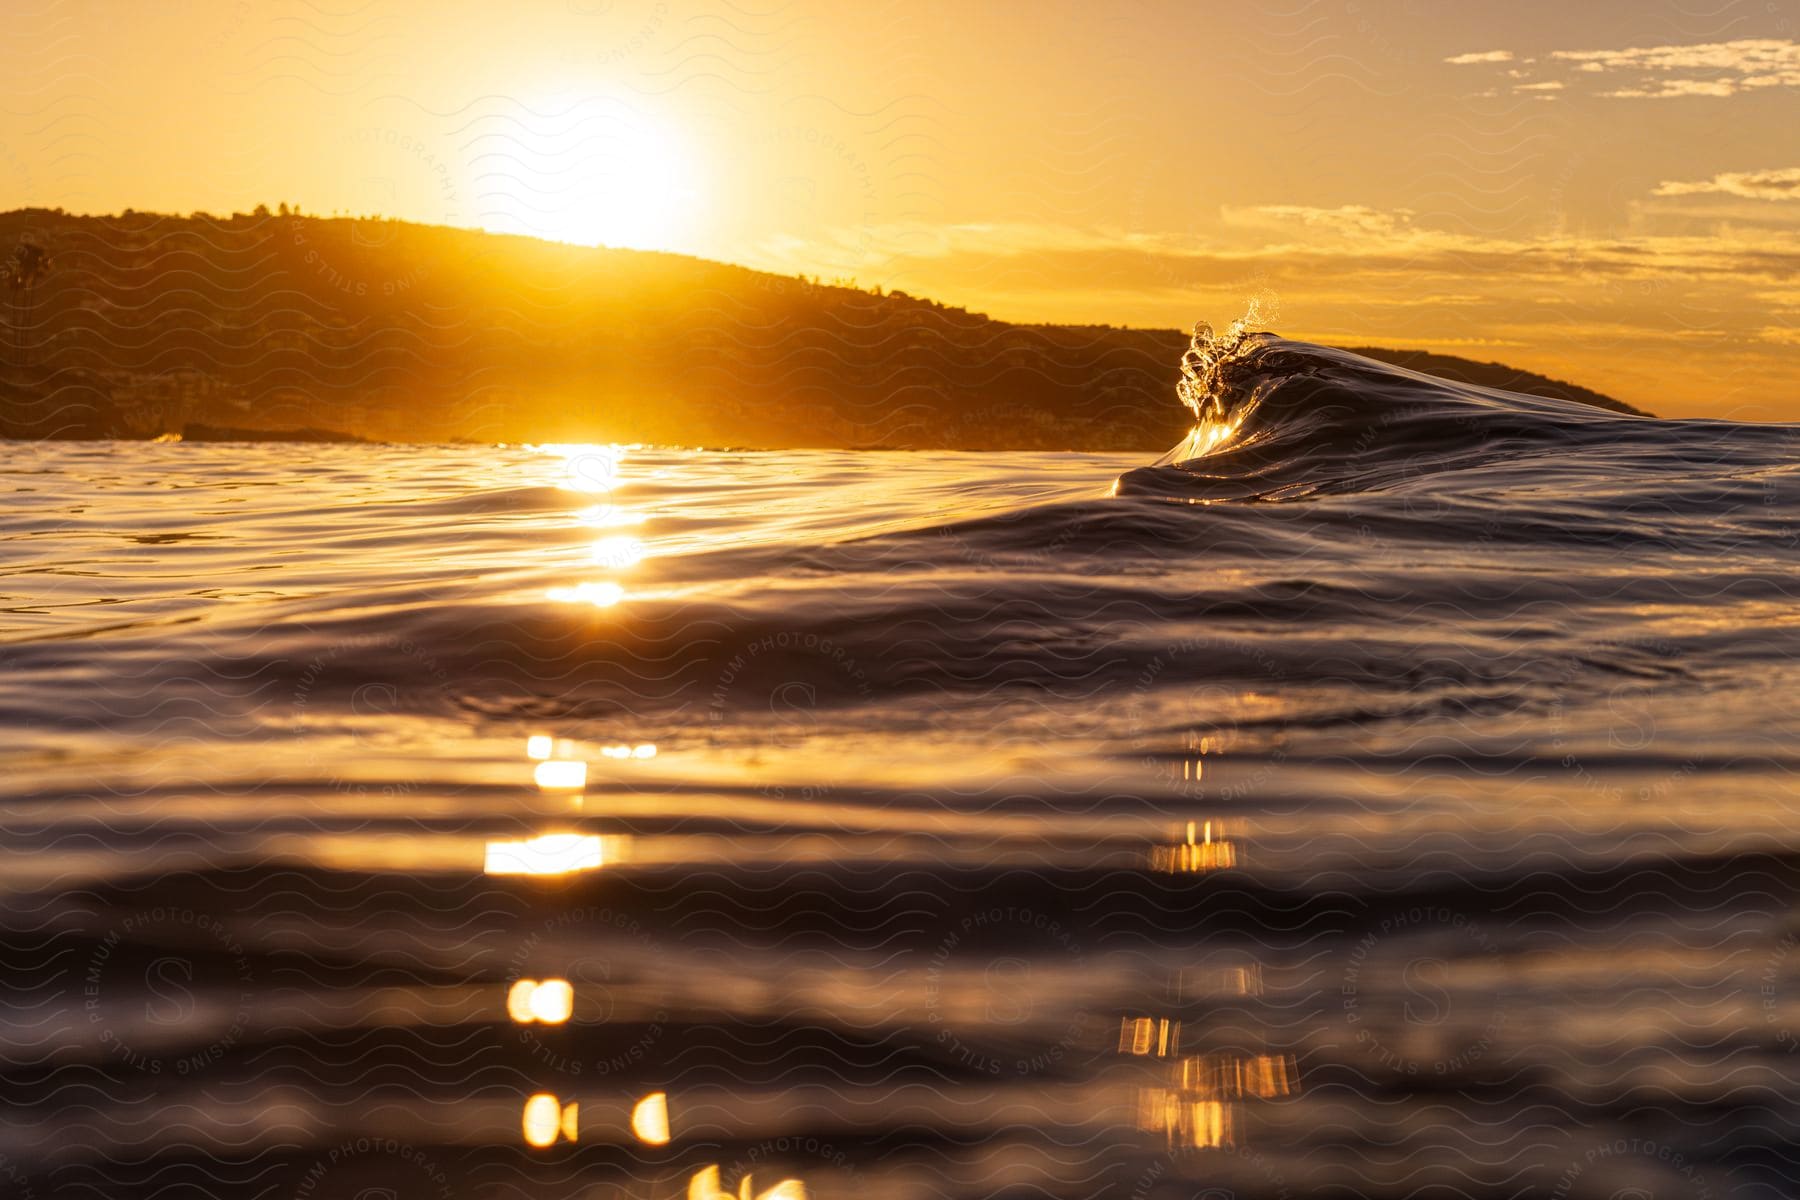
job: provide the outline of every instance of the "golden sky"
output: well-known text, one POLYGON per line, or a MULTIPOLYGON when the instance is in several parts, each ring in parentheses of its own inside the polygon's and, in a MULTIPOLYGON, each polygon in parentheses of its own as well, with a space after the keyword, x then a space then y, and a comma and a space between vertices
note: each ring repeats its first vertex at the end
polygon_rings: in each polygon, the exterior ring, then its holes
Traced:
POLYGON ((1800 0, 1734 0, 1693 10, 1668 0, 1485 4, 1432 0, 1316 0, 1307 3, 723 2, 719 0, 332 0, 26 0, 0 34, 0 207, 229 212, 267 203, 679 252, 915 292, 1008 318, 1178 327, 1232 319, 1256 296, 1280 333, 1338 343, 1434 348, 1558 374, 1665 414, 1800 420, 1800 0))

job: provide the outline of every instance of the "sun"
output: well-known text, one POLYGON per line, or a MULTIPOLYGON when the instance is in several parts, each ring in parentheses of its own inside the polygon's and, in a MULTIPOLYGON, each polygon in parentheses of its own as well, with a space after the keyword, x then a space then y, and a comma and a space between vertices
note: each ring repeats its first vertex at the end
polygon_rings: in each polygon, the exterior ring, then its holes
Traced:
POLYGON ((519 105, 501 130, 483 140, 477 160, 477 187, 485 228, 577 244, 646 249, 677 249, 691 231, 698 207, 699 187, 692 153, 678 130, 670 123, 629 104, 607 98, 560 94, 519 105))

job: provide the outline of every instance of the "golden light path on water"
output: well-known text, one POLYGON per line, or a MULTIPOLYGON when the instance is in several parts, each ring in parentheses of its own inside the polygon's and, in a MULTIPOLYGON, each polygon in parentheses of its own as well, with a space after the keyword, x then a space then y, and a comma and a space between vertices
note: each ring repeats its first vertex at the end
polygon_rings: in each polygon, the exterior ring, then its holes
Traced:
MULTIPOLYGON (((578 519, 581 524, 602 529, 630 526, 644 521, 643 514, 624 511, 615 506, 609 496, 618 486, 623 464, 631 448, 617 445, 576 445, 534 447, 542 452, 560 459, 557 485, 571 491, 609 497, 583 512, 578 519)), ((556 603, 592 605, 597 608, 610 608, 627 598, 624 586, 614 578, 582 580, 571 585, 552 587, 546 596, 556 603)), ((625 572, 640 563, 648 552, 641 540, 624 534, 602 537, 591 546, 590 554, 596 567, 625 572)))
MULTIPOLYGON (((309 832, 278 832, 263 843, 275 857, 308 869, 423 882, 476 874, 551 921, 592 908, 594 879, 631 873, 750 869, 778 875, 862 864, 877 873, 917 860, 959 870, 1097 863, 1147 876, 1198 874, 1240 862, 1241 829, 1211 815, 1173 822, 1165 816, 937 804, 929 795, 953 765, 958 780, 999 786, 1054 771, 1070 781, 1093 769, 1092 746, 1078 737, 1042 746, 982 751, 982 731, 956 739, 894 741, 907 752, 871 758, 865 745, 811 724, 768 733, 752 723, 721 736, 716 724, 639 725, 629 711, 576 718, 527 711, 473 723, 453 705, 423 713, 384 700, 377 736, 306 724, 286 765, 334 773, 306 797, 309 832), (809 795, 793 781, 833 780, 809 795)), ((501 596, 547 629, 599 640, 662 599, 671 550, 657 537, 667 522, 629 499, 637 493, 632 447, 561 447, 538 454, 543 482, 580 498, 575 505, 550 505, 532 487, 514 487, 532 500, 513 529, 516 560, 482 565, 501 596), (516 537, 528 522, 544 531, 540 540, 516 537)), ((577 947, 540 946, 500 979, 488 977, 482 1004, 492 1022, 533 1038, 547 1056, 592 1042, 652 988, 701 989, 725 1020, 766 1021, 783 984, 765 980, 745 986, 684 980, 692 955, 674 951, 648 977, 596 975, 577 947)), ((681 1153, 705 1142, 693 1123, 682 1123, 684 1091, 537 1073, 507 1101, 506 1130, 489 1117, 481 1135, 548 1156, 621 1141, 681 1153)), ((1082 1083, 1069 1101, 1083 1121, 1192 1148, 1230 1144, 1241 1105, 1280 1095, 1249 1064, 1243 1084, 1158 1076, 1152 1083, 1105 1075, 1082 1083)), ((789 1000, 803 1012, 838 1002, 896 1028, 922 1020, 922 993, 887 994, 859 968, 803 988, 789 1000)), ((805 1196, 813 1179, 785 1166, 756 1174, 728 1162, 684 1170, 690 1196, 805 1196)), ((936 986, 936 1002, 981 1036, 996 985, 979 972, 950 972, 936 986)), ((1122 984, 1111 963, 1044 985, 1035 1002, 1069 1009, 1122 984)), ((397 1030, 429 1025, 430 1016, 460 1002, 459 988, 420 986, 405 1001, 410 1017, 397 1030)), ((747 1106, 735 1119, 756 1129, 760 1106, 781 1103, 782 1085, 762 1082, 739 1097, 705 1093, 709 1113, 725 1102, 747 1106)), ((1195 753, 1158 758, 1143 769, 1159 787, 1195 770, 1195 753)), ((831 520, 818 503, 795 506, 771 519, 812 527, 831 520)), ((405 667, 430 684, 434 665, 419 653, 400 650, 405 667)), ((679 553, 739 535, 683 533, 679 553)), ((203 813, 204 797, 173 799, 158 813, 203 813)), ((958 1102, 979 1101, 993 1085, 959 1085, 958 1102)), ((842 487, 879 490, 881 483, 846 477, 842 487)))
MULTIPOLYGON (((1289 1096, 1298 1085, 1292 1055, 1210 1053, 1184 1054, 1181 1020, 1146 1016, 1121 1018, 1118 1051, 1122 1057, 1163 1059, 1166 1078, 1136 1091, 1129 1122, 1175 1146, 1199 1150, 1236 1144, 1243 1102, 1289 1096)), ((621 864, 630 839, 623 833, 577 831, 553 817, 536 836, 487 842, 484 865, 486 874, 553 880, 621 864)), ((566 796, 574 810, 584 810, 591 757, 624 765, 657 758, 657 744, 625 740, 593 744, 548 729, 527 733, 521 750, 540 794, 566 796)), ((609 498, 578 515, 580 525, 602 530, 645 523, 646 514, 622 510, 611 500, 623 481, 628 448, 569 446, 543 449, 560 460, 560 486, 609 498)), ((1195 873, 1228 868, 1237 863, 1237 846, 1213 819, 1188 822, 1180 841, 1149 846, 1142 856, 1143 867, 1154 872, 1195 873)), ((506 992, 505 1009, 512 1023, 523 1026, 561 1026, 576 1019, 577 986, 568 979, 517 978, 506 992)), ((545 1090, 523 1098, 521 1129, 524 1144, 538 1152, 582 1140, 580 1101, 545 1090)), ((687 1185, 689 1200, 801 1200, 809 1194, 804 1180, 791 1177, 759 1190, 747 1172, 727 1191, 716 1163, 694 1172, 687 1185)), ((644 1145, 661 1146, 672 1142, 669 1095, 658 1090, 636 1099, 626 1123, 631 1136, 644 1145)), ((547 590, 552 603, 610 607, 627 599, 621 581, 597 576, 547 590)), ((594 544, 592 563, 614 573, 626 573, 650 558, 654 549, 638 539, 609 534, 594 544)), ((1222 972, 1210 985, 1221 992, 1249 995, 1258 976, 1253 964, 1222 972)), ((1179 758, 1183 777, 1196 777, 1211 746, 1200 741, 1197 754, 1179 758)))

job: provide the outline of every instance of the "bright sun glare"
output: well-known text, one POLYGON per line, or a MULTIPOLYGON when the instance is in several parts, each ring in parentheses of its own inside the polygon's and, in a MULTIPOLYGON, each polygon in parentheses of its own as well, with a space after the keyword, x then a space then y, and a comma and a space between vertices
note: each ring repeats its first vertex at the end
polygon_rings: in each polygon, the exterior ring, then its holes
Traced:
POLYGON ((688 229, 699 200, 692 155, 677 131, 666 122, 629 105, 604 98, 562 94, 520 105, 503 131, 483 137, 477 166, 484 227, 577 244, 650 249, 671 249, 688 229))

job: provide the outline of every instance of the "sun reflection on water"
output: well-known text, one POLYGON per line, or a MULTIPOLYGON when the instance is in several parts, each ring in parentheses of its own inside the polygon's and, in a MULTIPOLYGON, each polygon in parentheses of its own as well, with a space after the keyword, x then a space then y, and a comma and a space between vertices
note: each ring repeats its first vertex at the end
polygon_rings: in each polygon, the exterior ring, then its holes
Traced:
POLYGON ((573 987, 567 980, 554 978, 545 980, 523 979, 516 980, 508 990, 507 1009, 510 1018, 517 1024, 539 1023, 555 1025, 568 1022, 573 1010, 573 987))
POLYGON ((547 598, 557 603, 589 604, 599 608, 613 607, 625 598, 625 591, 621 585, 610 581, 588 581, 569 587, 552 587, 546 591, 547 598))
MULTIPOLYGON (((562 459, 556 472, 557 486, 566 490, 606 496, 617 490, 629 447, 618 445, 542 445, 531 449, 562 459)), ((589 605, 598 608, 611 608, 626 598, 625 588, 615 580, 599 579, 549 587, 544 595, 554 603, 589 605)), ((645 544, 637 537, 621 534, 600 538, 588 548, 592 565, 611 571, 627 571, 639 565, 650 553, 645 544)), ((578 525, 597 529, 618 528, 642 523, 644 515, 621 511, 609 498, 582 511, 575 519, 578 525)))
POLYGON ((1236 1145, 1241 1135, 1242 1099, 1279 1099, 1296 1091, 1297 1073, 1292 1055, 1217 1053, 1187 1056, 1172 1066, 1168 1085, 1139 1090, 1137 1119, 1141 1130, 1165 1134, 1171 1145, 1202 1149, 1236 1145))
POLYGON ((1155 870, 1171 873, 1202 873, 1231 867, 1237 865, 1237 849, 1235 843, 1222 837, 1215 838, 1215 821, 1187 822, 1185 840, 1176 844, 1152 847, 1150 854, 1150 866, 1155 870))
POLYGON ((537 451, 562 457, 563 461, 559 485, 569 490, 592 493, 611 492, 616 485, 620 466, 626 456, 626 447, 619 445, 566 444, 534 446, 537 451))
POLYGON ((553 1093, 536 1093, 525 1101, 521 1122, 524 1142, 535 1148, 548 1148, 561 1139, 574 1143, 579 1140, 579 1102, 571 1102, 564 1105, 553 1093))
POLYGON ((1177 1021, 1147 1017, 1122 1017, 1119 1047, 1119 1053, 1140 1056, 1167 1056, 1179 1042, 1181 1023, 1177 1021))
POLYGON ((601 868, 606 862, 606 848, 601 836, 573 833, 550 833, 527 839, 490 841, 486 843, 484 873, 488 875, 514 875, 553 876, 601 868))
POLYGON ((652 1145, 663 1145, 668 1143, 671 1137, 667 1097, 665 1092, 655 1092, 642 1097, 634 1106, 630 1120, 632 1132, 642 1142, 652 1145))
POLYGON ((595 528, 620 528, 643 524, 647 518, 644 514, 617 510, 607 503, 584 510, 577 518, 578 523, 595 528))
POLYGON ((538 763, 534 770, 534 781, 542 791, 578 791, 584 788, 586 783, 587 764, 581 760, 551 759, 538 763))
POLYGON ((725 1191, 721 1185, 718 1165, 708 1165, 690 1179, 687 1195, 689 1200, 806 1200, 807 1192, 804 1183, 797 1179, 786 1179, 763 1191, 757 1192, 750 1176, 742 1178, 736 1193, 725 1191))
POLYGON ((642 542, 633 537, 621 535, 604 538, 595 544, 592 551, 594 562, 598 565, 615 569, 627 569, 636 565, 645 557, 646 550, 642 542))
MULTIPOLYGON (((1184 1047, 1191 1030, 1175 1017, 1125 1014, 1120 1020, 1118 1054, 1155 1061, 1160 1081, 1137 1090, 1136 1123, 1142 1131, 1164 1135, 1171 1148, 1208 1149, 1235 1146, 1241 1141, 1244 1103, 1287 1097, 1300 1091, 1297 1061, 1292 1054, 1245 1048, 1193 1052, 1184 1047)), ((1207 964, 1181 970, 1172 979, 1172 996, 1177 1002, 1203 1000, 1228 1004, 1262 994, 1263 982, 1259 963, 1207 964)))

